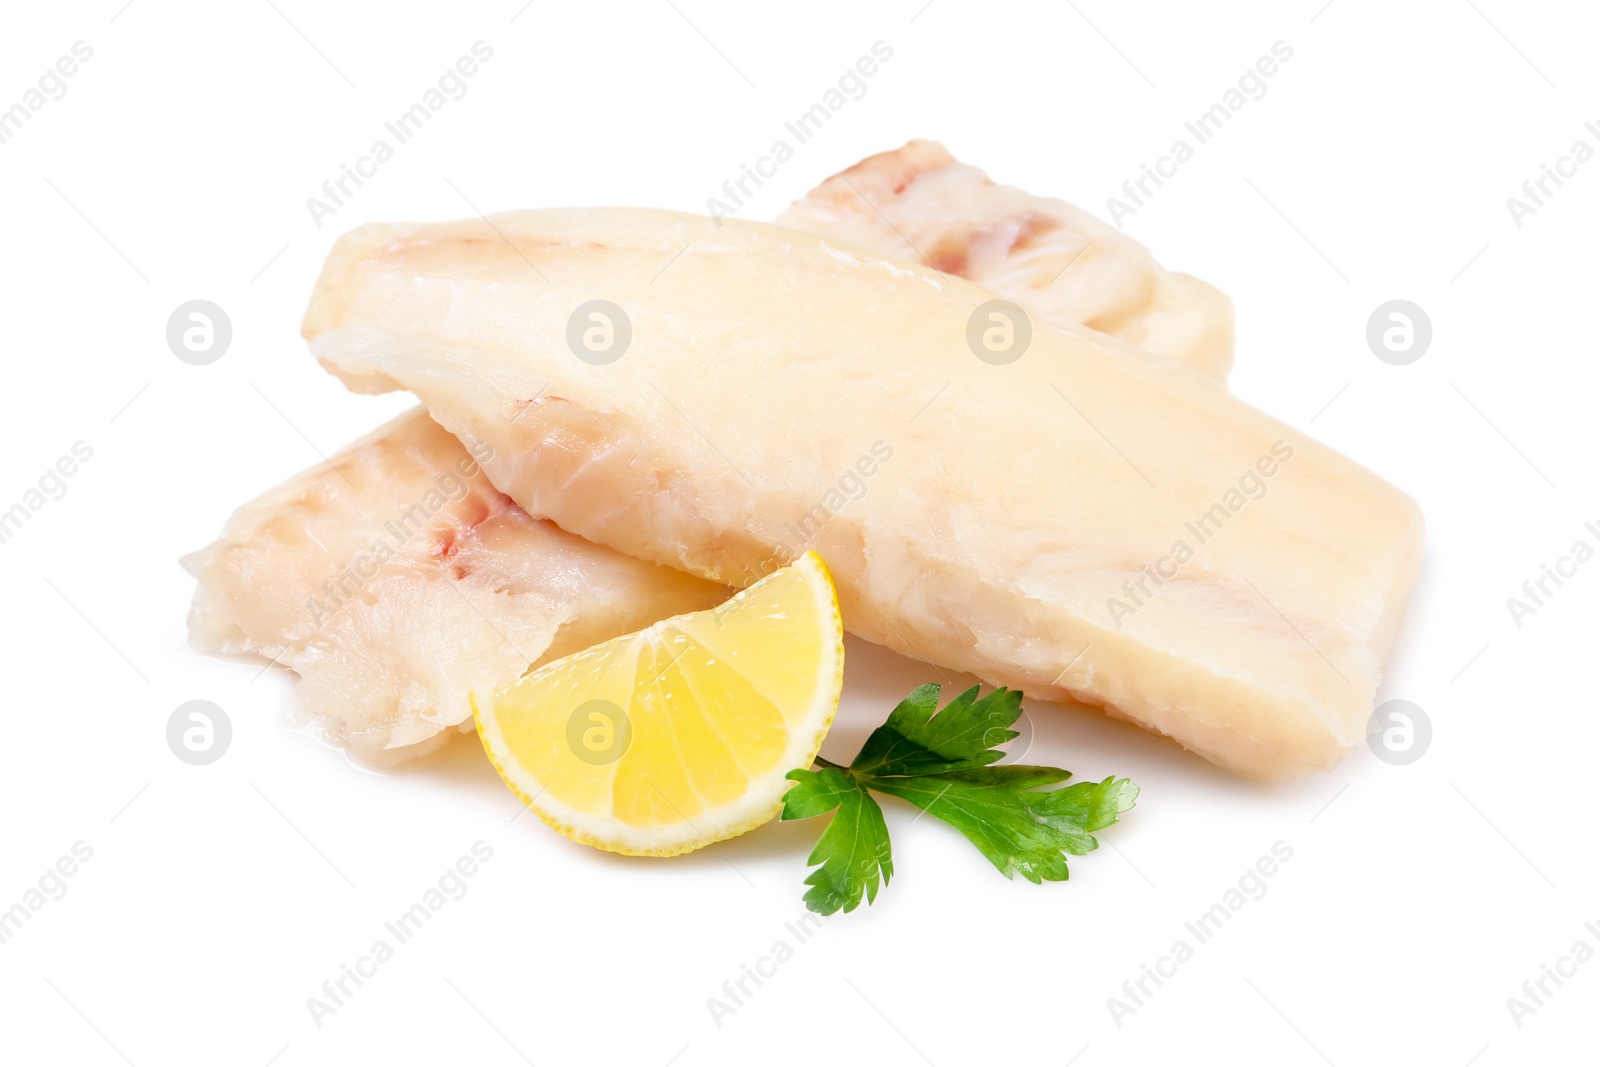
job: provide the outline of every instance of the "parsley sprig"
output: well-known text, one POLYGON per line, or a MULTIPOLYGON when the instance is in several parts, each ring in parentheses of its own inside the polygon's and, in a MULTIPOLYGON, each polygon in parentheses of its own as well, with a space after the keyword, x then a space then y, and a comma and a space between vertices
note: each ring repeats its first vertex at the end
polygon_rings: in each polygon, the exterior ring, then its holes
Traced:
POLYGON ((1021 692, 1000 687, 979 699, 976 685, 936 710, 940 686, 928 683, 914 690, 869 737, 847 768, 818 757, 815 769, 796 769, 786 776, 796 783, 785 795, 782 820, 796 820, 836 812, 807 861, 815 868, 806 879, 805 904, 821 915, 856 909, 864 893, 869 904, 894 874, 887 824, 872 791, 899 797, 960 830, 1007 878, 1019 873, 1033 883, 1068 879, 1066 855, 1084 855, 1098 847, 1093 833, 1112 824, 1133 806, 1139 790, 1130 780, 1113 778, 1045 790, 1072 777, 1068 771, 1043 766, 991 766, 1005 755, 997 747, 1018 735, 1011 727, 1021 712, 1021 692))

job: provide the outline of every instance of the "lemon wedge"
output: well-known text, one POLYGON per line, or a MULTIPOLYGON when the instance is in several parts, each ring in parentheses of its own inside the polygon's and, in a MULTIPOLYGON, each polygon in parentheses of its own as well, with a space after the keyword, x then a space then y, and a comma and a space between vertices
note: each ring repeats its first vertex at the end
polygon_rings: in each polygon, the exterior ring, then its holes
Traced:
POLYGON ((749 831, 779 813, 789 770, 810 766, 837 711, 843 676, 842 625, 834 583, 819 555, 810 552, 712 609, 678 616, 541 666, 484 700, 472 699, 478 734, 501 779, 546 823, 576 841, 623 854, 668 857, 749 831))

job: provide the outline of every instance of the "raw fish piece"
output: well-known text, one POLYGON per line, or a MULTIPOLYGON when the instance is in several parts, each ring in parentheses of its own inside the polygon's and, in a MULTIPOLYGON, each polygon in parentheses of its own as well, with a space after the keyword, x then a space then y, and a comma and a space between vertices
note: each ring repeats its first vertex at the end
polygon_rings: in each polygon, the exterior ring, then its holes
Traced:
POLYGON ((1233 360, 1233 310, 1228 296, 1198 278, 1162 269, 1145 247, 1121 231, 1073 205, 994 183, 979 168, 957 161, 937 142, 915 139, 899 149, 871 156, 819 185, 776 220, 781 225, 854 244, 967 278, 1016 302, 1034 315, 1058 325, 1082 324, 1225 381, 1233 360))
POLYGON ((417 409, 385 425, 332 458, 236 510, 218 542, 182 560, 200 582, 190 614, 191 641, 206 652, 257 655, 296 670, 298 711, 319 733, 368 763, 392 764, 432 751, 456 733, 473 730, 468 694, 512 681, 531 666, 629 632, 666 616, 716 605, 729 591, 672 569, 621 555, 534 519, 492 486, 459 441, 417 409))
MULTIPOLYGON (((604 582, 600 593, 628 600, 625 575, 642 574, 639 602, 677 614, 673 581, 658 570, 617 559, 531 519, 478 478, 472 498, 454 501, 435 519, 464 528, 480 513, 497 516, 490 573, 526 572, 520 591, 482 604, 482 592, 454 594, 448 572, 413 552, 403 566, 390 567, 346 618, 330 608, 356 590, 347 564, 382 541, 399 497, 419 497, 469 458, 456 441, 422 416, 413 413, 346 450, 374 479, 357 493, 324 467, 240 510, 223 541, 187 561, 201 579, 191 618, 195 642, 210 651, 257 653, 302 672, 298 703, 320 732, 369 761, 393 763, 432 751, 457 729, 470 730, 464 697, 476 678, 510 678, 531 660, 488 632, 497 625, 528 653, 546 640, 537 619, 532 634, 517 629, 539 581, 550 579, 553 600, 577 603, 586 594, 570 585, 565 560, 604 582), (449 619, 439 634, 468 633, 465 646, 444 645, 407 618, 449 619), (325 603, 326 625, 306 626, 325 603), (318 588, 342 579, 348 592, 318 588)), ((875 244, 894 255, 918 257, 848 185, 869 196, 949 272, 983 278, 998 291, 1047 318, 1121 325, 1122 335, 1155 339, 1210 329, 1214 341, 1230 334, 1231 319, 1226 298, 1193 279, 1161 271, 1142 247, 1067 205, 995 185, 932 142, 919 141, 873 157, 828 181, 789 210, 785 224, 823 236, 875 244), (1187 288, 1196 299, 1159 313, 1141 303, 1187 288)), ((613 635, 615 608, 594 606, 595 641, 613 635)), ((592 631, 576 618, 566 620, 576 648, 592 631)), ((635 625, 655 621, 642 606, 635 625)))
POLYGON ((807 547, 819 550, 838 579, 847 627, 867 639, 1049 700, 1071 697, 1103 705, 1243 775, 1272 780, 1331 767, 1363 734, 1384 657, 1420 560, 1422 520, 1414 502, 1370 472, 1250 407, 1187 368, 1142 357, 1101 334, 1034 323, 1031 344, 1011 363, 979 359, 969 330, 994 294, 961 279, 773 226, 633 208, 521 212, 457 223, 363 227, 340 240, 329 257, 302 326, 314 354, 358 392, 410 388, 469 447, 493 446, 484 472, 525 509, 602 544, 725 583, 744 584, 807 547), (598 298, 620 305, 632 326, 629 346, 579 358, 576 340, 597 323, 582 306, 598 298))

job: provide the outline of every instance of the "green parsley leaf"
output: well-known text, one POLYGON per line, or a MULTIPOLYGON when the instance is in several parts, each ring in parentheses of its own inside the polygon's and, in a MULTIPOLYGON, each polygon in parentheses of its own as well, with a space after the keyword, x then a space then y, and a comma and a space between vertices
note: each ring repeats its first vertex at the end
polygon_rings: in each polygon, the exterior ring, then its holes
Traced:
POLYGON ((1048 790, 1072 776, 1063 769, 1035 766, 993 766, 1004 754, 996 747, 1018 735, 1010 728, 1021 712, 1021 693, 1001 687, 980 698, 976 685, 937 710, 939 687, 931 683, 914 690, 869 737, 847 769, 819 759, 820 770, 795 770, 787 776, 797 783, 785 796, 783 820, 808 818, 838 809, 807 863, 818 868, 807 877, 806 906, 823 914, 854 910, 864 894, 870 904, 892 873, 887 826, 869 789, 902 798, 959 830, 1008 878, 1019 873, 1034 883, 1068 879, 1066 855, 1084 855, 1098 847, 1093 833, 1109 826, 1134 805, 1139 789, 1129 780, 1114 777, 1048 790))
POLYGON ((838 809, 808 859, 808 865, 821 865, 807 877, 806 884, 812 887, 803 897, 810 910, 823 914, 854 910, 859 904, 864 890, 869 903, 876 899, 880 873, 885 886, 893 873, 888 832, 880 806, 860 783, 842 769, 829 764, 818 770, 793 770, 786 777, 797 783, 785 793, 782 820, 804 819, 838 809))
POLYGON ((923 775, 987 765, 1001 759, 1004 754, 994 748, 1017 736, 1009 727, 1021 713, 1021 694, 1017 690, 996 689, 980 700, 976 685, 949 702, 941 713, 933 713, 941 687, 930 683, 919 687, 894 708, 886 722, 871 734, 850 767, 852 772, 884 776, 923 775))
POLYGON ((987 768, 914 778, 872 779, 870 787, 906 800, 961 831, 1007 878, 1019 873, 1033 883, 1065 880, 1069 877, 1065 854, 1084 855, 1098 847, 1091 832, 1114 822, 1118 814, 1132 807, 1138 791, 1131 781, 1109 777, 1098 783, 1080 783, 1056 790, 1038 791, 1031 786, 1063 781, 1069 774, 1052 768, 1012 767, 987 768))

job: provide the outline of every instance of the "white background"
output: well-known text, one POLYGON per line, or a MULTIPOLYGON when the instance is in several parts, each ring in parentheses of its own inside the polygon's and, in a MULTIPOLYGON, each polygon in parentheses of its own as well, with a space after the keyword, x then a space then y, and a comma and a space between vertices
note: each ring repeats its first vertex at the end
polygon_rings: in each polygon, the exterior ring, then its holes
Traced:
MULTIPOLYGON (((9 410, 0 460, 0 507, 10 506, 78 439, 94 456, 0 553, 9 682, 0 909, 13 904, 80 839, 94 856, 0 953, 0 1059, 87 1064, 537 1063, 962 1062, 1484 1065, 1592 1060, 1600 961, 1586 965, 1518 1028, 1505 1002, 1600 920, 1594 838, 1596 563, 1516 628, 1505 601, 1600 519, 1593 466, 1595 234, 1600 162, 1589 164, 1519 229, 1505 201, 1600 119, 1595 16, 1578 5, 1348 0, 1239 4, 806 3, 452 4, 319 5, 300 0, 102 0, 14 9, 0 39, 0 108, 14 102, 78 39, 95 55, 0 153, 9 410), (1126 225, 1169 266, 1200 275, 1233 295, 1239 322, 1238 394, 1364 462, 1416 496, 1430 521, 1425 568, 1380 697, 1415 700, 1434 722, 1433 747, 1409 767, 1357 752, 1333 773, 1272 789, 1238 783, 1164 742, 1084 711, 1032 706, 1032 761, 1136 778, 1142 801, 1063 885, 1008 883, 948 827, 889 801, 897 875, 878 905, 832 920, 719 1028, 705 1003, 800 917, 805 854, 822 824, 773 825, 687 859, 629 861, 576 846, 524 817, 470 738, 398 775, 376 776, 282 725, 290 679, 190 652, 183 623, 192 586, 175 559, 212 539, 231 510, 409 403, 349 395, 308 358, 296 330, 312 280, 334 236, 368 219, 437 219, 516 207, 622 203, 697 210, 880 39, 895 55, 741 214, 769 218, 826 174, 915 136, 932 137, 1001 180, 1106 214, 1106 201, 1280 39, 1295 53, 1254 100, 1126 225), (454 100, 321 230, 304 204, 480 38, 495 54, 454 100), (479 839, 495 852, 455 901, 319 1029, 305 1003, 479 839), (1294 858, 1142 1008, 1116 1025, 1106 1005, 1279 840, 1294 858), (233 347, 210 367, 180 364, 164 343, 167 315, 193 297, 217 301, 233 320, 233 347), (163 738, 171 710, 193 697, 217 701, 233 720, 232 748, 208 768, 179 763, 163 738), (1384 365, 1363 340, 1368 314, 1397 296, 1427 309, 1435 339, 1416 364, 1384 365)), ((852 643, 845 704, 824 754, 841 760, 928 669, 852 643)))

